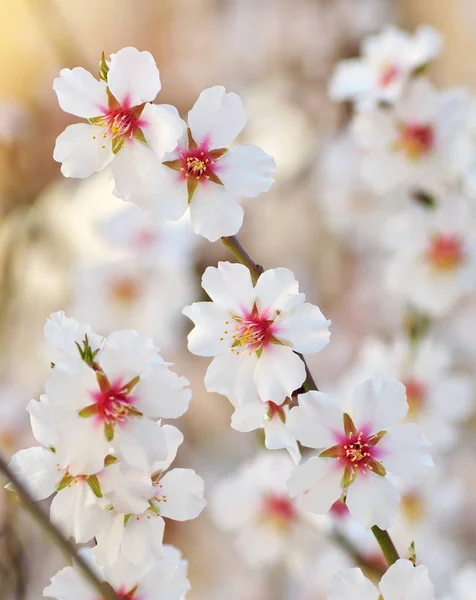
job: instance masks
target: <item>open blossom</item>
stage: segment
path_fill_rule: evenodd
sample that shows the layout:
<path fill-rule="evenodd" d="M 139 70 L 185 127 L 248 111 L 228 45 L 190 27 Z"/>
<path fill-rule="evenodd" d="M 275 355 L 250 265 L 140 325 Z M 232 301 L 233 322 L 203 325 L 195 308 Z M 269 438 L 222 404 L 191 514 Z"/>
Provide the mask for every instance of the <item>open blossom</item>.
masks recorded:
<path fill-rule="evenodd" d="M 75 473 L 90 474 L 100 471 L 107 455 L 111 453 L 132 466 L 149 469 L 156 461 L 165 459 L 167 452 L 164 432 L 157 420 L 161 418 L 177 418 L 187 411 L 192 393 L 186 387 L 188 381 L 169 370 L 169 365 L 162 360 L 150 339 L 133 331 L 124 330 L 111 334 L 96 351 L 92 352 L 87 340 L 83 340 L 81 355 L 77 346 L 77 358 L 69 358 L 57 363 L 45 383 L 46 395 L 38 402 L 32 401 L 29 406 L 34 431 L 40 431 L 40 442 L 49 447 L 54 447 L 60 462 L 66 462 Z M 57 435 L 61 429 L 68 435 Z"/>
<path fill-rule="evenodd" d="M 397 424 L 407 413 L 408 407 L 403 384 L 376 376 L 357 385 L 348 412 L 344 413 L 338 403 L 332 398 L 323 393 L 311 391 L 298 397 L 299 405 L 291 409 L 288 419 L 289 426 L 303 446 L 320 449 L 320 453 L 295 468 L 288 483 L 291 496 L 300 496 L 300 507 L 318 514 L 327 513 L 336 500 L 343 496 L 351 515 L 366 528 L 376 525 L 385 530 L 394 524 L 401 494 L 387 476 L 388 472 L 408 480 L 415 476 L 423 466 L 433 464 L 427 450 L 427 444 L 416 423 Z"/>
<path fill-rule="evenodd" d="M 370 338 L 362 345 L 357 362 L 345 379 L 355 381 L 367 378 L 377 371 L 386 377 L 397 379 L 405 385 L 409 410 L 406 419 L 419 424 L 425 437 L 435 448 L 444 450 L 454 445 L 458 437 L 458 425 L 468 417 L 473 408 L 472 403 L 474 391 L 473 381 L 469 376 L 455 371 L 451 354 L 443 344 L 429 338 L 421 340 L 416 349 L 408 340 L 398 339 L 390 346 L 378 339 Z"/>
<path fill-rule="evenodd" d="M 278 405 L 270 401 L 264 402 L 257 396 L 251 396 L 240 402 L 234 402 L 232 397 L 230 400 L 234 406 L 235 410 L 232 416 L 231 425 L 235 430 L 242 432 L 248 432 L 260 429 L 264 429 L 264 440 L 266 448 L 270 450 L 286 449 L 295 463 L 299 463 L 301 455 L 296 439 L 293 433 L 287 425 L 287 415 L 289 412 L 289 407 L 286 403 Z"/>
<path fill-rule="evenodd" d="M 180 552 L 172 546 L 164 546 L 164 555 L 161 559 L 149 560 L 140 569 L 123 558 L 112 566 L 103 569 L 93 564 L 101 579 L 109 583 L 121 600 L 182 600 L 190 586 L 187 576 L 187 562 L 182 560 Z M 78 569 L 74 567 L 68 566 L 63 569 L 52 578 L 50 584 L 43 591 L 44 596 L 58 600 L 98 600 L 97 590 L 93 589 Z M 88 553 L 86 558 L 91 562 L 95 559 Z"/>
<path fill-rule="evenodd" d="M 426 64 L 440 53 L 442 45 L 441 35 L 431 26 L 419 26 L 413 36 L 404 31 L 392 26 L 387 26 L 380 34 L 368 37 L 363 41 L 361 50 L 362 54 L 361 58 L 343 60 L 339 62 L 330 83 L 329 92 L 332 99 L 337 100 L 355 100 L 360 108 L 368 108 L 373 107 L 380 102 L 393 103 L 400 97 L 409 78 L 415 71 Z"/>
<path fill-rule="evenodd" d="M 194 303 L 182 311 L 194 322 L 195 327 L 188 336 L 188 347 L 192 353 L 202 356 L 214 356 L 205 378 L 205 384 L 208 391 L 236 397 L 237 403 L 258 396 L 264 401 L 281 405 L 288 396 L 302 385 L 306 376 L 304 364 L 296 352 L 309 353 L 320 351 L 329 341 L 329 324 L 318 307 L 305 302 L 305 295 L 298 292 L 298 283 L 290 270 L 284 268 L 272 269 L 262 273 L 254 287 L 249 270 L 244 265 L 220 262 L 217 268 L 208 266 L 202 278 L 202 286 L 213 301 Z"/>
<path fill-rule="evenodd" d="M 386 244 L 393 252 L 388 266 L 386 283 L 389 290 L 397 293 L 419 309 L 436 317 L 443 315 L 453 308 L 460 299 L 476 288 L 476 236 L 474 228 L 474 215 L 471 208 L 464 198 L 456 196 L 444 197 L 442 204 L 434 210 L 428 210 L 418 207 L 389 219 L 386 230 Z"/>
<path fill-rule="evenodd" d="M 414 566 L 410 560 L 400 559 L 391 565 L 381 579 L 378 588 L 368 579 L 364 576 L 361 570 L 357 568 L 345 570 L 338 573 L 330 584 L 326 600 L 352 600 L 356 598 L 360 600 L 434 600 L 434 587 L 429 577 L 427 568 L 423 565 Z"/>
<path fill-rule="evenodd" d="M 233 93 L 226 93 L 222 86 L 216 86 L 203 91 L 188 115 L 188 129 L 174 150 L 165 156 L 160 174 L 161 181 L 154 209 L 162 218 L 171 219 L 181 218 L 189 205 L 193 230 L 211 241 L 237 233 L 243 221 L 243 210 L 236 200 L 236 196 L 255 197 L 269 189 L 274 181 L 272 177 L 276 170 L 275 160 L 256 145 L 249 145 L 229 147 L 245 125 L 247 117 L 239 96 Z"/>
<path fill-rule="evenodd" d="M 423 190 L 432 193 L 441 193 L 453 177 L 453 170 L 450 166 L 452 148 L 458 139 L 466 112 L 467 99 L 464 91 L 459 89 L 437 92 L 426 78 L 418 78 L 410 83 L 405 93 L 391 109 L 381 108 L 356 114 L 353 126 L 353 134 L 358 145 L 364 152 L 361 165 L 361 173 L 363 181 L 379 194 L 398 189 L 413 191 Z"/>
<path fill-rule="evenodd" d="M 66 177 L 84 178 L 110 164 L 115 184 L 115 194 L 122 199 L 139 203 L 147 202 L 156 192 L 159 184 L 158 173 L 163 155 L 175 148 L 183 130 L 183 124 L 174 106 L 151 104 L 160 90 L 161 84 L 158 70 L 151 54 L 129 47 L 112 54 L 108 66 L 103 69 L 99 81 L 81 67 L 61 71 L 53 86 L 62 109 L 70 114 L 87 119 L 88 123 L 70 125 L 57 139 L 53 159 L 62 163 L 61 170 Z"/>
<path fill-rule="evenodd" d="M 94 550 L 97 560 L 104 565 L 113 565 L 118 558 L 124 557 L 134 564 L 141 565 L 151 557 L 160 558 L 163 554 L 163 547 L 162 543 L 165 526 L 164 518 L 182 521 L 193 519 L 199 516 L 205 506 L 203 479 L 192 470 L 179 468 L 167 470 L 174 459 L 178 448 L 183 438 L 176 428 L 165 425 L 168 451 L 167 459 L 155 463 L 150 471 L 136 469 L 126 465 L 114 464 L 101 479 L 101 488 L 104 495 L 106 511 L 100 530 L 96 534 L 97 545 Z"/>
<path fill-rule="evenodd" d="M 286 482 L 291 472 L 293 465 L 289 457 L 282 453 L 258 454 L 253 461 L 242 466 L 236 471 L 219 482 L 211 492 L 210 503 L 210 512 L 217 525 L 225 531 L 232 532 L 235 536 L 235 542 L 238 550 L 245 560 L 252 565 L 272 564 L 282 560 L 292 558 L 292 554 L 305 550 L 306 537 L 310 534 L 309 523 L 305 523 L 297 501 L 289 497 L 286 488 Z"/>

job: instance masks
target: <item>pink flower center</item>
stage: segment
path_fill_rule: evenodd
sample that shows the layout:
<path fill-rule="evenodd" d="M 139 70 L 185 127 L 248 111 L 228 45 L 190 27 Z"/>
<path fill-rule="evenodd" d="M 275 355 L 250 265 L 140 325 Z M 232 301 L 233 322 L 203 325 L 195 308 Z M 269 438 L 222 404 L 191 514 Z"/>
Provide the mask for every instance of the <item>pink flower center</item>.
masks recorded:
<path fill-rule="evenodd" d="M 124 422 L 127 418 L 133 408 L 134 397 L 127 392 L 128 383 L 125 387 L 120 380 L 118 380 L 98 391 L 92 392 L 92 396 L 97 407 L 97 418 L 102 422 L 113 425 Z"/>
<path fill-rule="evenodd" d="M 273 334 L 277 331 L 273 321 L 269 319 L 267 312 L 261 313 L 260 314 L 255 304 L 251 313 L 245 313 L 242 317 L 232 316 L 236 323 L 234 334 L 232 335 L 233 343 L 231 350 L 233 351 L 237 348 L 243 347 L 252 352 L 256 352 L 264 348 L 273 341 Z M 228 333 L 227 329 L 224 333 Z"/>
<path fill-rule="evenodd" d="M 349 516 L 350 512 L 345 503 L 342 499 L 339 499 L 332 505 L 330 511 L 333 516 L 337 518 L 343 518 Z"/>
<path fill-rule="evenodd" d="M 263 518 L 271 521 L 280 528 L 287 528 L 292 522 L 296 520 L 298 513 L 295 505 L 289 497 L 278 493 L 274 494 L 272 493 L 263 497 L 263 501 L 261 511 Z"/>
<path fill-rule="evenodd" d="M 450 271 L 461 265 L 464 259 L 464 249 L 462 241 L 454 235 L 450 234 L 437 234 L 433 238 L 427 251 L 427 258 L 431 265 L 440 271 Z"/>
<path fill-rule="evenodd" d="M 107 110 L 105 115 L 104 122 L 107 132 L 110 136 L 115 138 L 118 137 L 122 139 L 131 139 L 140 128 L 141 124 L 140 119 L 137 118 L 131 110 L 122 107 L 114 110 Z"/>
<path fill-rule="evenodd" d="M 138 586 L 127 592 L 123 585 L 116 592 L 117 595 L 120 600 L 141 600 L 138 598 L 140 597 L 136 595 L 137 588 Z"/>
<path fill-rule="evenodd" d="M 409 406 L 409 412 L 414 414 L 420 411 L 424 404 L 426 395 L 426 388 L 424 384 L 415 379 L 411 378 L 403 382 L 406 388 L 407 401 Z"/>
<path fill-rule="evenodd" d="M 380 75 L 378 79 L 378 83 L 379 87 L 385 88 L 395 82 L 395 80 L 399 77 L 400 73 L 400 69 L 394 65 L 390 64 L 386 64 L 381 71 Z"/>
<path fill-rule="evenodd" d="M 353 468 L 361 468 L 366 470 L 370 461 L 374 459 L 372 449 L 373 451 L 373 447 L 369 441 L 369 436 L 361 431 L 357 433 L 349 436 L 342 445 L 342 459 Z"/>
<path fill-rule="evenodd" d="M 399 129 L 399 137 L 396 145 L 397 149 L 401 151 L 411 160 L 418 160 L 433 150 L 435 143 L 435 136 L 433 127 L 429 125 L 406 123 L 402 123 Z"/>
<path fill-rule="evenodd" d="M 200 181 L 204 179 L 207 180 L 214 177 L 217 168 L 216 161 L 209 149 L 207 143 L 202 143 L 198 146 L 185 148 L 179 151 L 179 154 L 181 158 L 181 165 L 180 170 L 186 179 L 190 177 Z"/>
<path fill-rule="evenodd" d="M 140 297 L 141 293 L 141 285 L 138 278 L 131 276 L 124 276 L 119 278 L 112 280 L 109 287 L 109 294 L 112 300 L 116 303 L 123 306 L 128 307 Z"/>

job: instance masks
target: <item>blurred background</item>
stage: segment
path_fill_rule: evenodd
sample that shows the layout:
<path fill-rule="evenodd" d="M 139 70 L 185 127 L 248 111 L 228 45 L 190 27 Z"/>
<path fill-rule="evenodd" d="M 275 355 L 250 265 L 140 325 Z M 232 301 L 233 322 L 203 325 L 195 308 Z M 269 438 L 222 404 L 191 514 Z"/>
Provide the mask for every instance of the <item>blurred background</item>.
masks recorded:
<path fill-rule="evenodd" d="M 359 261 L 362 246 L 367 248 L 366 229 L 349 219 L 348 200 L 327 185 L 327 177 L 347 159 L 339 153 L 329 165 L 330 148 L 349 118 L 348 107 L 329 102 L 327 82 L 338 60 L 357 55 L 361 38 L 391 22 L 412 32 L 421 23 L 435 25 L 445 36 L 445 53 L 431 66 L 430 76 L 437 85 L 476 84 L 476 2 L 467 0 L 183 0 L 0 0 L 0 447 L 5 456 L 33 444 L 25 407 L 30 398 L 38 398 L 51 361 L 43 341 L 43 325 L 51 311 L 62 310 L 105 335 L 114 329 L 134 328 L 153 335 L 165 359 L 175 363 L 177 371 L 191 380 L 194 397 L 190 411 L 177 424 L 186 436 L 177 463 L 193 467 L 205 478 L 207 488 L 257 451 L 257 435 L 236 433 L 229 426 L 231 408 L 226 399 L 206 393 L 202 381 L 208 361 L 190 355 L 186 349 L 187 320 L 181 316 L 182 306 L 201 298 L 200 277 L 205 267 L 229 256 L 219 242 L 211 244 L 190 234 L 186 222 L 155 232 L 153 251 L 119 232 L 124 230 L 123 204 L 111 194 L 111 183 L 104 173 L 84 181 L 63 179 L 52 155 L 55 140 L 64 127 L 78 120 L 60 111 L 51 84 L 61 68 L 81 65 L 95 74 L 102 50 L 107 55 L 129 45 L 152 52 L 161 71 L 162 87 L 158 102 L 175 104 L 184 117 L 203 88 L 219 84 L 241 95 L 250 118 L 241 140 L 260 145 L 277 159 L 277 181 L 269 193 L 246 203 L 245 221 L 240 237 L 255 259 L 267 268 L 281 266 L 292 268 L 311 302 L 317 303 L 332 322 L 332 343 L 309 363 L 320 388 L 330 390 L 352 361 L 363 337 L 375 331 L 388 336 L 401 325 L 401 308 L 379 291 L 378 283 L 372 280 L 373 261 Z M 271 600 L 288 597 L 306 600 L 324 597 L 319 583 L 302 585 L 284 597 L 280 568 L 257 569 L 245 564 L 228 535 L 218 531 L 206 510 L 197 521 L 167 526 L 167 540 L 179 546 L 189 561 L 192 599 Z M 64 561 L 18 506 L 13 496 L 0 492 L 0 600 L 39 598 L 49 579 Z M 462 545 L 476 528 L 475 518 L 459 532 Z M 322 565 L 299 577 L 311 582 Z M 351 219 L 367 208 L 360 197 Z M 476 352 L 474 342 L 465 360 L 470 365 Z M 470 458 L 462 457 L 461 470 Z"/>

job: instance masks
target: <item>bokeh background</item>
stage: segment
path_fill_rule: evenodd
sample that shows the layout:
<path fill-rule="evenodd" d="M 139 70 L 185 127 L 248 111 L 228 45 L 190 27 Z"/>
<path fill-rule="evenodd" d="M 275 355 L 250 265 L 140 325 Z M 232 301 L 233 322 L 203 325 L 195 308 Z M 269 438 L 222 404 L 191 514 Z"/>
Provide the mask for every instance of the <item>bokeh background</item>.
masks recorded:
<path fill-rule="evenodd" d="M 129 45 L 152 52 L 159 66 L 163 86 L 158 101 L 176 105 L 184 117 L 203 88 L 219 84 L 242 95 L 250 120 L 241 140 L 258 144 L 277 158 L 277 181 L 270 192 L 247 203 L 241 238 L 255 259 L 266 267 L 285 266 L 293 269 L 307 295 L 333 322 L 331 344 L 309 363 L 321 388 L 330 390 L 351 362 L 363 336 L 377 328 L 387 334 L 399 325 L 399 308 L 376 300 L 375 288 L 363 286 L 372 263 L 361 266 L 356 249 L 358 231 L 346 219 L 346 210 L 322 184 L 330 144 L 349 119 L 348 107 L 330 102 L 326 85 L 337 60 L 357 54 L 361 38 L 391 22 L 410 30 L 423 23 L 435 25 L 445 36 L 445 53 L 431 66 L 430 75 L 439 86 L 465 84 L 476 88 L 476 2 L 468 0 L 190 0 L 0 0 L 0 447 L 5 456 L 32 444 L 25 407 L 30 398 L 39 397 L 50 362 L 42 331 L 46 317 L 55 309 L 89 322 L 101 335 L 118 328 L 131 327 L 153 334 L 165 358 L 176 363 L 176 370 L 191 380 L 194 396 L 191 409 L 177 424 L 186 437 L 177 462 L 195 468 L 206 480 L 207 487 L 257 451 L 257 435 L 236 433 L 229 426 L 231 409 L 226 399 L 204 392 L 203 378 L 208 361 L 191 356 L 186 349 L 187 320 L 179 313 L 185 304 L 201 298 L 199 279 L 205 267 L 229 256 L 219 242 L 212 244 L 189 234 L 186 224 L 164 234 L 154 265 L 147 264 L 130 249 L 114 244 L 107 225 L 124 207 L 112 194 L 110 181 L 102 173 L 85 181 L 63 179 L 52 155 L 55 140 L 64 127 L 77 119 L 60 111 L 51 84 L 61 68 L 81 65 L 95 73 L 102 50 L 107 55 Z M 192 585 L 191 600 L 321 598 L 319 588 L 305 596 L 283 595 L 280 570 L 248 568 L 234 549 L 228 536 L 218 531 L 205 511 L 197 521 L 168 525 L 167 540 L 179 546 L 189 561 Z M 12 495 L 0 492 L 0 600 L 39 598 L 49 579 L 63 563 L 63 559 L 20 508 Z M 476 529 L 475 518 L 466 527 Z"/>

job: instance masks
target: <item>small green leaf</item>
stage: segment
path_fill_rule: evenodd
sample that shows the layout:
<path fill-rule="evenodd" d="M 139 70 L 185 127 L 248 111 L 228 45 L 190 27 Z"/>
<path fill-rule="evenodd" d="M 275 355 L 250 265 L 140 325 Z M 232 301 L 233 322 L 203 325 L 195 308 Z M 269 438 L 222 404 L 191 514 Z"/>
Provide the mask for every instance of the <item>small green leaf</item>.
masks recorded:
<path fill-rule="evenodd" d="M 66 487 L 72 482 L 74 478 L 70 475 L 67 473 L 65 473 L 57 488 L 57 491 L 60 491 Z"/>
<path fill-rule="evenodd" d="M 109 110 L 114 111 L 121 109 L 121 106 L 119 102 L 114 96 L 108 87 L 107 86 L 106 90 L 108 98 L 108 106 Z"/>
<path fill-rule="evenodd" d="M 187 180 L 188 201 L 189 205 L 190 204 L 193 198 L 194 193 L 197 188 L 199 181 L 197 178 L 189 177 Z"/>
<path fill-rule="evenodd" d="M 95 475 L 91 475 L 87 477 L 86 476 L 86 481 L 95 495 L 99 498 L 103 497 L 101 490 L 100 483 L 98 477 Z"/>
<path fill-rule="evenodd" d="M 104 124 L 105 118 L 106 117 L 100 116 L 96 117 L 93 117 L 88 119 L 88 120 L 92 125 L 96 125 L 101 126 Z"/>
<path fill-rule="evenodd" d="M 369 447 L 373 447 L 378 444 L 379 441 L 386 435 L 387 431 L 386 430 L 382 430 L 368 438 L 366 443 L 367 443 Z"/>
<path fill-rule="evenodd" d="M 140 380 L 140 376 L 136 376 L 130 381 L 125 385 L 124 385 L 122 389 L 126 394 L 130 394 L 134 387 L 138 384 Z"/>
<path fill-rule="evenodd" d="M 114 426 L 110 423 L 105 423 L 104 427 L 104 431 L 106 439 L 110 442 L 113 440 L 114 436 Z"/>
<path fill-rule="evenodd" d="M 116 154 L 121 150 L 125 143 L 125 138 L 121 136 L 114 136 L 112 139 L 112 150 L 114 154 Z"/>
<path fill-rule="evenodd" d="M 408 559 L 414 566 L 416 563 L 416 556 L 415 543 L 416 542 L 412 541 L 408 549 Z"/>
<path fill-rule="evenodd" d="M 181 159 L 174 159 L 176 160 L 162 162 L 162 164 L 172 169 L 177 171 L 181 171 L 183 167 L 183 160 Z"/>
<path fill-rule="evenodd" d="M 96 371 L 96 378 L 99 386 L 102 393 L 106 392 L 110 389 L 110 385 L 108 380 L 106 376 L 103 372 L 99 371 Z"/>
<path fill-rule="evenodd" d="M 124 516 L 124 524 L 126 525 L 128 522 L 132 515 L 133 514 L 127 514 L 125 515 Z"/>
<path fill-rule="evenodd" d="M 190 128 L 187 128 L 188 144 L 188 148 L 195 150 L 198 146 L 193 137 Z"/>
<path fill-rule="evenodd" d="M 105 457 L 104 461 L 104 465 L 105 467 L 109 466 L 113 464 L 117 461 L 117 458 L 114 456 L 110 454 L 109 454 Z"/>
<path fill-rule="evenodd" d="M 347 463 L 344 469 L 344 472 L 342 477 L 341 484 L 343 489 L 347 488 L 352 484 L 355 479 L 357 475 L 357 469 L 354 469 Z"/>
<path fill-rule="evenodd" d="M 99 64 L 99 79 L 106 82 L 107 84 L 109 67 L 106 62 L 105 57 L 104 51 L 103 50 Z"/>
<path fill-rule="evenodd" d="M 385 477 L 386 475 L 386 470 L 382 463 L 374 459 L 369 458 L 366 463 L 369 470 L 380 476 Z"/>
<path fill-rule="evenodd" d="M 95 404 L 93 404 L 80 410 L 78 413 L 79 416 L 85 418 L 97 415 L 99 412 L 99 405 Z"/>
<path fill-rule="evenodd" d="M 334 458 L 341 458 L 343 455 L 342 445 L 335 445 L 325 450 L 319 454 L 319 457 Z"/>
<path fill-rule="evenodd" d="M 356 428 L 349 414 L 345 413 L 344 412 L 343 418 L 345 434 L 347 438 L 349 438 L 353 436 L 357 436 L 358 433 Z"/>
<path fill-rule="evenodd" d="M 153 502 L 149 500 L 149 502 L 150 510 L 151 510 L 156 514 L 160 514 L 160 512 L 158 508 Z"/>

